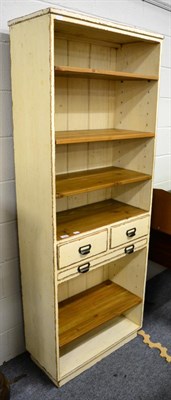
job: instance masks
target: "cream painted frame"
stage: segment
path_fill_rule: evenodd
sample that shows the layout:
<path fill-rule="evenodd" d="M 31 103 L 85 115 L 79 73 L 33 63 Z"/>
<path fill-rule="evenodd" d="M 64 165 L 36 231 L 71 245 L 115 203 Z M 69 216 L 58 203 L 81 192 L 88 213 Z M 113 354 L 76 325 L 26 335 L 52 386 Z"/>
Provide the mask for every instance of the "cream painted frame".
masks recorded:
<path fill-rule="evenodd" d="M 55 112 L 54 95 L 54 24 L 61 21 L 77 25 L 82 25 L 86 31 L 94 29 L 101 33 L 101 40 L 104 33 L 107 43 L 110 32 L 122 36 L 157 43 L 161 46 L 162 36 L 115 24 L 111 22 L 81 15 L 62 10 L 46 9 L 28 16 L 22 17 L 10 22 L 12 86 L 14 137 L 15 161 L 18 218 L 19 240 L 25 328 L 26 347 L 34 360 L 48 375 L 56 385 L 60 386 L 116 349 L 136 336 L 137 329 L 141 326 L 126 327 L 125 336 L 119 339 L 101 352 L 98 349 L 99 343 L 97 339 L 97 353 L 94 357 L 66 373 L 62 372 L 64 359 L 59 356 L 58 335 L 58 284 L 62 285 L 58 280 L 56 234 L 55 164 L 55 140 L 54 117 Z M 125 200 L 125 194 L 120 191 L 110 190 L 105 194 L 105 198 L 111 197 L 112 193 L 115 198 Z M 142 188 L 144 206 L 149 214 L 151 206 L 151 194 L 149 200 L 145 201 L 145 192 Z M 90 198 L 89 203 L 103 199 L 104 193 L 97 192 Z M 135 199 L 131 204 L 137 204 L 137 194 L 133 187 L 132 192 Z M 145 289 L 146 271 L 143 279 L 143 294 Z M 74 206 L 81 205 L 78 199 Z M 64 273 L 64 282 L 68 280 Z M 124 325 L 129 325 L 126 319 Z M 98 267 L 94 275 L 98 274 Z M 109 148 L 108 154 L 112 153 Z M 94 338 L 93 347 L 96 342 Z M 152 189 L 148 186 L 148 191 Z M 155 106 L 154 111 L 157 115 Z"/>

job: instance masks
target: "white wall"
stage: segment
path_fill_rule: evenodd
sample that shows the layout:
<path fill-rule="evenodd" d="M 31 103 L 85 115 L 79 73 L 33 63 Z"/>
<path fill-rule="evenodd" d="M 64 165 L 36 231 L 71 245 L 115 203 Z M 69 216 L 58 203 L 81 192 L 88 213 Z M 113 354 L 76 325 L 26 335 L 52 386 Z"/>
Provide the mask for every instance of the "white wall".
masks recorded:
<path fill-rule="evenodd" d="M 9 41 L 7 21 L 13 18 L 53 5 L 66 7 L 105 18 L 111 19 L 118 22 L 134 26 L 161 33 L 165 35 L 165 39 L 163 47 L 161 75 L 161 82 L 159 108 L 158 133 L 155 175 L 155 187 L 159 187 L 167 190 L 171 190 L 171 13 L 146 3 L 140 0 L 71 0 L 51 1 L 47 2 L 43 0 L 14 0 L 0 0 L 0 19 L 1 23 L 0 28 L 0 94 L 1 98 L 0 107 L 0 195 L 0 238 L 1 242 L 0 255 L 0 364 L 20 353 L 24 350 L 24 346 L 22 322 L 22 313 L 20 291 L 19 268 L 16 215 L 15 186 L 13 155 L 11 104 L 10 62 L 9 49 Z"/>

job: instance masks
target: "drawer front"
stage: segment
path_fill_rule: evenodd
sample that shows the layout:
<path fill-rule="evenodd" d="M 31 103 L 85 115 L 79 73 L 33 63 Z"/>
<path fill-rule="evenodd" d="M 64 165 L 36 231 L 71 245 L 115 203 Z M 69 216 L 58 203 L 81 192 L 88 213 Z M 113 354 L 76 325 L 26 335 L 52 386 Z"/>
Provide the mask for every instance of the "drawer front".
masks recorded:
<path fill-rule="evenodd" d="M 118 259 L 126 256 L 129 257 L 129 254 L 133 253 L 146 247 L 147 245 L 147 238 L 143 238 L 134 242 L 133 241 L 130 243 L 120 247 L 116 250 L 105 253 L 98 257 L 93 258 L 92 260 L 78 263 L 77 266 L 71 266 L 71 267 L 59 272 L 58 275 L 58 279 L 59 281 L 64 280 L 71 279 L 69 278 L 75 277 L 83 273 L 86 273 Z"/>
<path fill-rule="evenodd" d="M 135 220 L 130 222 L 126 222 L 125 224 L 115 226 L 111 228 L 110 248 L 114 248 L 121 245 L 125 243 L 129 243 L 130 241 L 138 239 L 143 236 L 148 234 L 149 230 L 149 216 L 146 216 L 146 217 Z"/>
<path fill-rule="evenodd" d="M 58 259 L 59 269 L 69 266 L 78 262 L 81 262 L 98 254 L 105 252 L 107 249 L 107 238 L 108 240 L 107 230 L 105 230 L 94 235 L 88 236 L 79 240 L 70 242 L 65 244 L 58 247 Z"/>
<path fill-rule="evenodd" d="M 118 258 L 125 256 L 129 256 L 129 254 L 131 254 L 143 248 L 147 245 L 147 238 L 143 238 L 139 240 L 131 241 L 130 243 L 126 243 L 125 245 L 120 247 L 114 251 L 115 257 Z"/>

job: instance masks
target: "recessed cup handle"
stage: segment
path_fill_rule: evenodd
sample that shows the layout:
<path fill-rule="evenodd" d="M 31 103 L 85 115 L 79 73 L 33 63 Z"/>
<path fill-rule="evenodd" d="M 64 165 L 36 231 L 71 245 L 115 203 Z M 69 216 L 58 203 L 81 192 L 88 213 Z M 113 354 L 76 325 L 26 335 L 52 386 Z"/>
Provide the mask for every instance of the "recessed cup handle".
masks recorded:
<path fill-rule="evenodd" d="M 125 247 L 125 252 L 126 254 L 130 254 L 134 252 L 134 245 L 130 245 L 130 246 Z"/>
<path fill-rule="evenodd" d="M 129 237 L 132 237 L 136 235 L 136 228 L 132 228 L 126 231 L 126 235 Z"/>
<path fill-rule="evenodd" d="M 89 262 L 87 263 L 82 265 L 78 267 L 78 272 L 83 273 L 84 273 L 88 272 L 90 267 L 90 263 Z"/>
<path fill-rule="evenodd" d="M 91 248 L 91 244 L 89 244 L 84 246 L 83 246 L 79 248 L 79 252 L 81 255 L 85 255 L 90 253 Z"/>

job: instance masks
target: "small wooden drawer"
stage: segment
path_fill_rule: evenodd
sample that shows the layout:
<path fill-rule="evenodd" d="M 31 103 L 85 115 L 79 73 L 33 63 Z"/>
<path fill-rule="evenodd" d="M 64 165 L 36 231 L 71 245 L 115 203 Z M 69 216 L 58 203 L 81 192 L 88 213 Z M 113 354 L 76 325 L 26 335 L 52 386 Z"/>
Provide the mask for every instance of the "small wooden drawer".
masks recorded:
<path fill-rule="evenodd" d="M 114 255 L 116 259 L 121 257 L 126 256 L 139 250 L 143 248 L 147 245 L 147 238 L 143 238 L 139 240 L 132 241 L 129 243 L 125 244 L 125 245 L 118 248 L 117 248 L 113 254 Z"/>
<path fill-rule="evenodd" d="M 145 235 L 147 235 L 149 230 L 149 216 L 139 218 L 132 221 L 123 223 L 120 225 L 118 225 L 111 227 L 110 246 L 110 248 L 114 248 L 121 245 L 125 243 L 129 243 L 130 241 L 138 239 Z"/>
<path fill-rule="evenodd" d="M 66 267 L 85 260 L 90 258 L 98 254 L 100 254 L 107 251 L 107 245 L 108 239 L 107 230 L 105 230 L 100 232 L 93 235 L 87 236 L 78 240 L 78 239 L 58 246 L 58 261 L 59 269 Z"/>

